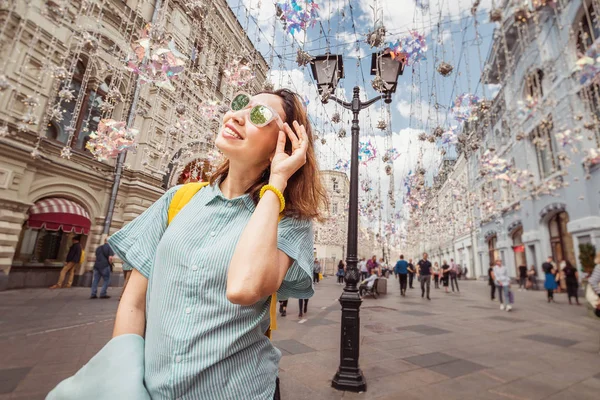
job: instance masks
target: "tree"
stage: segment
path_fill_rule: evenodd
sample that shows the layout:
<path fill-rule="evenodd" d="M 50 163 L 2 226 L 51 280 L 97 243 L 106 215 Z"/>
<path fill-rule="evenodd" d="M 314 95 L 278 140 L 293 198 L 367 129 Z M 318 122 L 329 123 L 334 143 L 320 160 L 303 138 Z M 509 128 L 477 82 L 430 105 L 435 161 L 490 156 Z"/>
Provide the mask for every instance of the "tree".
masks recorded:
<path fill-rule="evenodd" d="M 591 273 L 594 267 L 594 260 L 596 252 L 595 246 L 589 243 L 584 244 L 579 244 L 579 259 L 581 264 L 583 268 L 583 271 L 587 273 Z"/>

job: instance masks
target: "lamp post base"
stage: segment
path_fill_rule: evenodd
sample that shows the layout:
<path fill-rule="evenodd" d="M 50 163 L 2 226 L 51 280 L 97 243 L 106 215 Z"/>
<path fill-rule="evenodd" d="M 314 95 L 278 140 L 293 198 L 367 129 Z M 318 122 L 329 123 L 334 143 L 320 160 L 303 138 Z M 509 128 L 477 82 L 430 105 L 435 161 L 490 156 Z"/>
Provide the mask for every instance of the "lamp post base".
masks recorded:
<path fill-rule="evenodd" d="M 353 392 L 366 392 L 367 387 L 365 379 L 360 368 L 352 370 L 350 369 L 338 370 L 332 381 L 332 387 L 338 390 L 348 391 Z"/>

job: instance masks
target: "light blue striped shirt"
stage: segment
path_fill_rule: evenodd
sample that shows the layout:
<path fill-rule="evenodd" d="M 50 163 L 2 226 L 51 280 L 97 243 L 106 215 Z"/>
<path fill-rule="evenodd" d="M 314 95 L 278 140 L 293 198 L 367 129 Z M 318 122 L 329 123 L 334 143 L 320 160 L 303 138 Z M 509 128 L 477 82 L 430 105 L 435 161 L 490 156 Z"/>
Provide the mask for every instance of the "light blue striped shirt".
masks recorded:
<path fill-rule="evenodd" d="M 117 255 L 149 279 L 146 306 L 145 361 L 145 384 L 153 399 L 273 399 L 281 354 L 263 334 L 268 326 L 270 298 L 265 298 L 252 306 L 242 306 L 230 303 L 226 297 L 226 287 L 228 267 L 237 243 L 255 208 L 255 204 L 248 194 L 229 200 L 224 197 L 218 185 L 203 187 L 179 213 L 167 228 L 167 214 L 170 202 L 177 188 L 172 188 L 140 216 L 110 237 L 109 242 Z M 312 296 L 313 250 L 312 221 L 283 218 L 278 225 L 278 247 L 294 260 L 278 292 L 278 298 L 308 298 Z"/>

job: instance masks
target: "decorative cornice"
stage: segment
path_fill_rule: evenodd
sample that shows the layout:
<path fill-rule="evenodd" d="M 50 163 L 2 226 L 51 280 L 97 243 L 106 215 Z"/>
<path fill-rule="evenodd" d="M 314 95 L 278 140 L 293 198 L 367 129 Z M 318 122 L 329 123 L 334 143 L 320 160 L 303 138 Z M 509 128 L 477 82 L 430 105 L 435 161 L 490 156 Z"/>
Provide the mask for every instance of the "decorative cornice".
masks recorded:
<path fill-rule="evenodd" d="M 510 235 L 511 234 L 517 229 L 521 227 L 522 227 L 522 222 L 521 220 L 517 220 L 508 225 L 507 231 Z"/>
<path fill-rule="evenodd" d="M 492 237 L 495 236 L 497 236 L 497 232 L 493 230 L 489 230 L 491 231 L 487 231 L 484 236 L 484 240 L 487 241 Z"/>
<path fill-rule="evenodd" d="M 541 210 L 539 214 L 540 216 L 540 220 L 543 220 L 551 214 L 553 214 L 552 215 L 557 213 L 566 211 L 566 204 L 562 203 L 553 203 L 548 205 Z"/>
<path fill-rule="evenodd" d="M 32 203 L 27 203 L 15 200 L 7 199 L 1 199 L 0 197 L 0 209 L 8 210 L 12 211 L 21 212 L 25 212 L 34 204 Z"/>

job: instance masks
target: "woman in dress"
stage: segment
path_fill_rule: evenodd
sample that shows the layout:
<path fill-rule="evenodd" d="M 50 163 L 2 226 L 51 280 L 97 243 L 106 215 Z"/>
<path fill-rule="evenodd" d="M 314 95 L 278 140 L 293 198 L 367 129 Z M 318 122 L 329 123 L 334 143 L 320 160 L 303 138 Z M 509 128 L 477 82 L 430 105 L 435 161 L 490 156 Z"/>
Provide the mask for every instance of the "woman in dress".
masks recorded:
<path fill-rule="evenodd" d="M 569 304 L 572 304 L 572 297 L 574 297 L 577 305 L 580 305 L 578 298 L 579 276 L 577 269 L 568 261 L 566 260 L 561 262 L 561 272 L 562 276 L 561 280 L 565 281 Z"/>
<path fill-rule="evenodd" d="M 342 284 L 344 283 L 345 267 L 343 260 L 340 260 L 338 264 L 338 269 L 336 274 L 337 278 L 337 283 Z"/>
<path fill-rule="evenodd" d="M 327 208 L 325 192 L 321 183 L 313 147 L 313 134 L 300 96 L 286 89 L 250 96 L 242 93 L 235 96 L 214 142 L 227 159 L 210 178 L 210 185 L 199 190 L 167 226 L 169 205 L 178 188 L 172 188 L 140 216 L 111 237 L 110 244 L 120 258 L 134 268 L 117 312 L 113 337 L 134 333 L 145 338 L 144 383 L 152 399 L 194 398 L 203 399 L 278 399 L 278 367 L 281 354 L 265 335 L 269 325 L 269 309 L 275 292 L 279 298 L 310 298 L 313 294 L 313 220 L 321 218 L 318 210 Z"/>
<path fill-rule="evenodd" d="M 445 259 L 441 268 L 442 270 L 442 279 L 443 285 L 445 288 L 445 292 L 449 294 L 449 288 L 448 290 L 449 285 L 450 273 L 450 266 L 446 263 Z"/>
<path fill-rule="evenodd" d="M 556 269 L 551 266 L 545 269 L 545 282 L 544 287 L 547 291 L 547 299 L 548 303 L 554 302 L 554 295 L 553 297 L 554 291 L 558 288 L 556 277 Z"/>
<path fill-rule="evenodd" d="M 435 262 L 432 268 L 432 272 L 434 280 L 435 288 L 438 289 L 440 289 L 439 288 L 440 268 L 438 262 Z"/>

